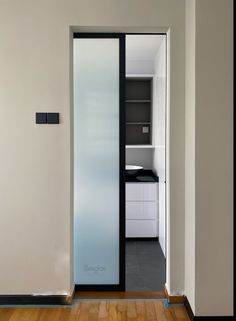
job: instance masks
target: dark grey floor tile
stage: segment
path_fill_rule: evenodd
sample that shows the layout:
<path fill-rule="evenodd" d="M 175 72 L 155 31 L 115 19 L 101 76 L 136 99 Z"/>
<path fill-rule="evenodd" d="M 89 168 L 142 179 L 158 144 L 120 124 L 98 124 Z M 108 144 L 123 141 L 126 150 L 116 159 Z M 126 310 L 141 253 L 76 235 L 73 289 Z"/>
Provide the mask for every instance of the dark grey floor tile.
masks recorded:
<path fill-rule="evenodd" d="M 151 241 L 144 241 L 130 240 L 126 242 L 126 291 L 163 291 L 165 282 L 165 258 L 160 247 L 159 242 L 155 240 Z"/>

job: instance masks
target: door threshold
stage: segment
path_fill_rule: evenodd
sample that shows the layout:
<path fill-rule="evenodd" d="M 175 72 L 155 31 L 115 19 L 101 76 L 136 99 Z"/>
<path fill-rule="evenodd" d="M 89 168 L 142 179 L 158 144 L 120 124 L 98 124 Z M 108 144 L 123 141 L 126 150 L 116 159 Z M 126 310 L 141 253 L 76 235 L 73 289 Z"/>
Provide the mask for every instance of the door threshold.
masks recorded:
<path fill-rule="evenodd" d="M 74 298 L 89 299 L 117 299 L 162 299 L 166 298 L 165 292 L 164 291 L 156 292 L 119 292 L 113 291 L 115 292 L 110 291 L 98 292 L 91 292 L 93 291 L 88 292 L 84 292 L 77 291 L 76 290 Z"/>

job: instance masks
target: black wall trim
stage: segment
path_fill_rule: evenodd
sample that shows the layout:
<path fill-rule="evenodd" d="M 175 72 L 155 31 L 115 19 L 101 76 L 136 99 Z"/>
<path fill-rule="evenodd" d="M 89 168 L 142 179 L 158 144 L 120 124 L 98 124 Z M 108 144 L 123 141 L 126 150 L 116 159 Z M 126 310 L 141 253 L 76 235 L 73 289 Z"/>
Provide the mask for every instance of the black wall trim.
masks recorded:
<path fill-rule="evenodd" d="M 185 308 L 190 319 L 192 321 L 194 320 L 194 315 L 190 304 L 187 298 L 188 297 L 185 297 L 184 304 Z"/>
<path fill-rule="evenodd" d="M 35 304 L 54 305 L 52 304 L 59 305 L 67 305 L 71 303 L 68 300 L 69 296 L 57 295 L 44 296 L 38 295 L 0 295 L 0 305 L 26 305 Z"/>
<path fill-rule="evenodd" d="M 76 284 L 75 287 L 75 291 L 88 292 L 111 292 L 109 291 L 115 292 L 119 292 L 124 291 L 123 288 L 122 284 L 115 285 L 84 285 Z"/>
<path fill-rule="evenodd" d="M 123 33 L 106 33 L 100 32 L 96 33 L 92 32 L 83 32 L 79 33 L 73 33 L 73 38 L 122 38 L 120 37 L 124 35 Z"/>
<path fill-rule="evenodd" d="M 234 319 L 234 316 L 195 316 L 194 319 L 194 321 L 204 321 L 202 320 L 206 321 L 210 321 L 225 320 L 225 321 Z"/>
<path fill-rule="evenodd" d="M 224 321 L 231 320 L 235 317 L 233 316 L 194 316 L 191 306 L 186 296 L 185 298 L 184 305 L 186 309 L 188 315 L 191 321 L 209 321 L 226 320 Z"/>

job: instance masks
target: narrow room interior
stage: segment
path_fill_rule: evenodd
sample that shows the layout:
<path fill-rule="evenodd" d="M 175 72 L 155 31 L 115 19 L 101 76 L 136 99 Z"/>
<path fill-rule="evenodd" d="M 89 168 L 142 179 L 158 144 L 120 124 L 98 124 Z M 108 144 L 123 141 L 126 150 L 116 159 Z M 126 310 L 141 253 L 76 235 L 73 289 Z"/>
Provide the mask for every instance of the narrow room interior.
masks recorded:
<path fill-rule="evenodd" d="M 126 291 L 137 292 L 154 292 L 163 291 L 165 283 L 166 231 L 165 206 L 165 188 L 166 114 L 166 36 L 159 34 L 131 34 L 126 36 L 126 84 L 125 88 L 126 140 Z"/>

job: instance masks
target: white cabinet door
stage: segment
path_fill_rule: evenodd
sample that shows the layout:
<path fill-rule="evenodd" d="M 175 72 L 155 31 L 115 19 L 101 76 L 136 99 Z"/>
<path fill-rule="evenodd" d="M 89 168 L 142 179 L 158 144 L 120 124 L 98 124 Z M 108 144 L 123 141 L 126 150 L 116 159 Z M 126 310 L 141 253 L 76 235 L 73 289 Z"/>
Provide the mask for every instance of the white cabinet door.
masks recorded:
<path fill-rule="evenodd" d="M 143 208 L 144 212 L 143 219 L 153 219 L 157 220 L 158 218 L 158 209 L 157 202 L 143 202 Z"/>
<path fill-rule="evenodd" d="M 157 188 L 158 184 L 156 183 L 145 183 L 147 184 L 142 184 L 143 186 L 143 200 L 148 201 L 155 201 L 157 200 L 158 192 Z"/>
<path fill-rule="evenodd" d="M 143 200 L 143 184 L 137 183 L 126 183 L 126 201 L 139 201 Z"/>
<path fill-rule="evenodd" d="M 157 235 L 157 229 L 156 220 L 126 220 L 126 237 L 156 237 Z"/>
<path fill-rule="evenodd" d="M 128 201 L 130 202 L 126 202 L 126 219 L 140 219 L 144 220 L 155 219 L 156 221 L 158 212 L 157 203 L 155 202 L 138 202 Z"/>
<path fill-rule="evenodd" d="M 126 220 L 129 219 L 138 219 L 143 218 L 143 202 L 126 202 Z"/>
<path fill-rule="evenodd" d="M 126 183 L 126 201 L 156 201 L 158 196 L 157 183 Z"/>
<path fill-rule="evenodd" d="M 126 237 L 157 237 L 158 235 L 158 185 L 157 183 L 126 183 Z"/>

